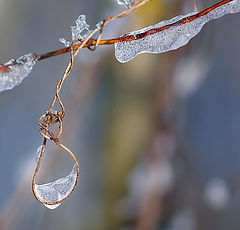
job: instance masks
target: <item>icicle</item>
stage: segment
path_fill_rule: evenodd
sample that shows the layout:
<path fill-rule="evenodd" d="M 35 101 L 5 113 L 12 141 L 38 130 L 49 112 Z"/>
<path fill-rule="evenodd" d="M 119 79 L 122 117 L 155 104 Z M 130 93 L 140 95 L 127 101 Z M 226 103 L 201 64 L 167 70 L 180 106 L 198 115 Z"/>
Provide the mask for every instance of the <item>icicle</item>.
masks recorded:
<path fill-rule="evenodd" d="M 137 55 L 143 53 L 161 53 L 176 49 L 181 47 L 187 44 L 189 40 L 198 34 L 203 26 L 203 25 L 212 20 L 217 19 L 227 14 L 240 12 L 240 0 L 234 0 L 216 8 L 204 15 L 191 21 L 188 21 L 184 23 L 181 23 L 180 20 L 196 14 L 198 13 L 194 12 L 184 16 L 178 16 L 172 19 L 165 21 L 163 21 L 155 25 L 151 26 L 145 28 L 128 34 L 122 37 L 133 35 L 135 39 L 131 41 L 121 42 L 115 44 L 115 55 L 117 60 L 123 63 L 127 62 L 132 59 Z M 153 33 L 143 36 L 145 32 L 153 31 L 156 29 L 164 27 L 165 26 L 167 27 L 159 32 Z"/>
<path fill-rule="evenodd" d="M 40 185 L 35 184 L 36 193 L 39 198 L 43 201 L 50 202 L 56 202 L 60 200 L 61 200 L 70 194 L 76 182 L 77 178 L 77 167 L 75 163 L 74 165 L 71 172 L 68 176 L 64 177 L 52 182 Z M 45 204 L 46 207 L 50 209 L 54 209 L 58 207 L 61 203 L 54 205 L 49 205 Z"/>
<path fill-rule="evenodd" d="M 114 0 L 117 4 L 122 5 L 123 5 L 128 8 L 132 8 L 130 7 L 134 4 L 135 0 Z"/>
<path fill-rule="evenodd" d="M 89 35 L 89 34 L 93 31 L 89 30 L 89 26 L 86 22 L 86 16 L 84 15 L 80 15 L 76 21 L 75 20 L 76 25 L 75 26 L 71 26 L 72 37 L 72 41 L 80 39 L 83 40 L 85 40 Z M 66 47 L 71 45 L 71 42 L 70 42 L 63 38 L 60 38 L 59 41 L 63 43 Z"/>
<path fill-rule="evenodd" d="M 11 89 L 20 84 L 24 78 L 26 78 L 30 73 L 33 67 L 36 63 L 38 60 L 38 56 L 35 54 L 32 53 L 22 56 L 16 60 L 12 59 L 3 65 L 1 66 L 0 64 L 0 92 Z"/>

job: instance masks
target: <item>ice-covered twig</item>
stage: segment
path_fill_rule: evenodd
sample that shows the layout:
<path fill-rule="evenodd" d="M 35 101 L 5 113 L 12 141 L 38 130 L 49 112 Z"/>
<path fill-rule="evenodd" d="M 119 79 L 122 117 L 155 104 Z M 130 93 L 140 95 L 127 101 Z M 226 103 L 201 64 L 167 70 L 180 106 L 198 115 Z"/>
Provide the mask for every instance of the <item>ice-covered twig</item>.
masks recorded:
<path fill-rule="evenodd" d="M 12 59 L 3 65 L 0 65 L 0 92 L 11 89 L 21 83 L 23 79 L 27 77 L 38 60 L 38 55 L 31 53 L 20 57 L 21 58 L 16 59 Z"/>
<path fill-rule="evenodd" d="M 192 38 L 198 34 L 203 26 L 208 22 L 212 20 L 217 19 L 227 14 L 240 12 L 240 0 L 233 0 L 231 1 L 227 0 L 219 3 L 199 13 L 193 12 L 187 15 L 182 16 L 178 16 L 166 21 L 163 21 L 155 25 L 151 26 L 145 28 L 128 34 L 123 36 L 123 41 L 115 44 L 115 55 L 118 61 L 124 63 L 132 59 L 137 55 L 143 53 L 161 53 L 177 49 L 187 44 Z"/>
<path fill-rule="evenodd" d="M 182 26 L 182 25 L 190 23 L 197 19 L 201 18 L 201 17 L 209 15 L 211 16 L 211 12 L 218 8 L 219 8 L 221 12 L 221 8 L 220 7 L 224 6 L 227 8 L 233 4 L 234 6 L 237 1 L 239 5 L 239 0 L 224 0 L 198 13 L 191 13 L 194 14 L 190 16 L 184 15 L 186 16 L 179 16 L 178 20 L 173 23 L 167 24 L 159 28 L 154 28 L 157 26 L 156 25 L 160 25 L 161 22 L 152 27 L 155 27 L 151 29 L 148 27 L 144 29 L 135 32 L 139 32 L 139 34 L 127 34 L 117 38 L 102 40 L 99 41 L 98 45 L 110 45 L 118 43 L 129 42 L 142 39 L 144 38 L 155 34 L 166 30 L 172 27 Z M 52 57 L 71 52 L 71 48 L 70 46 L 65 48 L 53 51 L 39 55 L 39 60 L 41 60 Z M 96 45 L 96 39 L 90 38 L 83 47 L 90 47 Z M 8 71 L 8 66 L 4 65 L 3 65 L 1 66 L 0 67 L 0 72 L 3 72 Z M 240 11 L 236 11 L 230 12 L 231 11 L 224 12 L 224 10 L 223 9 L 221 17 L 229 13 L 235 13 Z M 73 50 L 77 50 L 81 45 L 82 44 L 76 44 L 72 46 Z M 142 3 L 143 4 L 149 1 L 150 0 L 145 0 L 139 1 L 137 1 Z M 173 19 L 177 20 L 177 17 L 174 18 L 168 21 L 164 21 L 165 23 L 168 22 L 173 21 Z M 123 12 L 130 12 L 128 11 L 133 9 L 131 8 Z M 217 19 L 215 18 L 211 18 L 210 20 Z M 149 30 L 145 29 L 149 28 Z M 121 17 L 123 16 L 118 16 Z"/>
<path fill-rule="evenodd" d="M 104 40 L 100 40 L 104 28 L 106 24 L 117 18 L 123 17 L 129 14 L 134 9 L 135 9 L 149 1 L 150 0 L 139 0 L 134 3 L 132 7 L 125 11 L 117 15 L 114 15 L 106 18 L 101 26 L 92 31 L 82 42 L 80 37 L 76 37 L 81 41 L 74 40 L 70 47 L 37 56 L 36 61 L 71 51 L 71 59 L 62 78 L 57 84 L 55 96 L 49 108 L 48 113 L 40 117 L 39 123 L 41 135 L 43 136 L 43 145 L 34 174 L 32 184 L 33 192 L 37 200 L 47 206 L 51 205 L 50 208 L 55 208 L 63 201 L 68 198 L 76 187 L 79 175 L 79 169 L 78 162 L 75 156 L 67 147 L 60 143 L 59 137 L 60 138 L 62 131 L 62 123 L 65 113 L 65 109 L 60 97 L 60 91 L 65 80 L 69 75 L 73 67 L 74 60 L 76 56 L 82 48 L 100 45 L 113 44 L 121 45 L 125 44 L 129 44 L 132 42 L 141 42 L 146 39 L 154 39 L 150 41 L 154 42 L 154 48 L 162 50 L 161 43 L 157 44 L 153 37 L 156 36 L 159 42 L 159 36 L 166 32 L 169 37 L 169 31 L 183 28 L 182 34 L 184 34 L 184 28 L 186 28 L 197 22 L 203 20 L 202 24 L 193 30 L 192 34 L 188 37 L 192 37 L 198 33 L 203 25 L 208 21 L 218 18 L 226 14 L 231 13 L 239 12 L 239 0 L 225 0 L 199 13 L 192 13 L 186 16 L 178 16 L 166 22 L 157 23 L 157 25 L 140 30 L 135 33 L 131 33 L 115 39 Z M 67 186 L 67 190 L 60 190 L 64 187 L 54 188 L 50 194 L 54 195 L 54 197 L 45 194 L 50 189 L 49 184 L 47 184 L 40 186 L 36 184 L 36 179 L 44 152 L 47 141 L 53 141 L 60 147 L 68 152 L 75 161 L 76 167 L 70 175 L 74 175 L 74 179 L 70 186 Z M 129 60 L 141 52 L 157 52 L 142 46 L 144 47 L 133 54 L 131 49 L 126 51 L 130 53 L 130 57 L 126 55 L 127 59 L 123 59 L 123 62 Z M 0 67 L 0 71 L 4 74 L 13 73 L 13 63 L 7 63 Z M 56 135 L 48 129 L 53 125 L 59 123 L 59 131 Z M 62 111 L 53 114 L 52 112 L 56 102 L 58 102 Z M 177 39 L 177 43 L 174 47 L 181 46 L 187 43 L 185 40 L 183 41 Z M 64 178 L 50 184 L 55 186 L 59 182 L 63 183 Z M 100 34 L 97 39 L 91 38 L 100 30 Z M 173 45 L 166 47 L 164 52 L 173 49 Z M 29 62 L 27 62 L 23 64 L 24 67 Z M 43 190 L 39 191 L 39 188 L 44 188 Z M 176 33 L 173 33 L 173 37 L 175 37 Z M 56 192 L 55 196 L 52 192 Z M 175 40 L 174 39 L 172 44 L 174 44 Z M 55 197 L 57 193 L 58 198 Z M 75 42 L 81 42 L 78 44 Z"/>
<path fill-rule="evenodd" d="M 150 47 L 143 47 L 137 54 L 144 52 L 148 52 L 159 53 L 156 49 L 162 50 L 163 45 L 162 47 L 161 43 L 165 40 L 161 40 L 162 36 L 166 34 L 166 32 L 169 37 L 173 33 L 173 37 L 178 40 L 177 44 L 181 44 L 181 46 L 176 46 L 178 48 L 184 45 L 194 36 L 199 33 L 203 25 L 209 21 L 216 19 L 230 13 L 235 13 L 239 12 L 239 0 L 224 0 L 198 13 L 194 12 L 184 16 L 178 16 L 170 20 L 161 22 L 153 26 L 148 27 L 141 30 L 130 33 L 117 38 L 104 40 L 99 41 L 98 45 L 110 45 L 114 44 L 121 50 L 126 48 L 126 51 L 129 51 L 127 46 L 133 46 L 130 48 L 134 49 L 136 48 L 134 42 L 138 40 L 145 39 L 143 43 L 147 43 Z M 61 49 L 44 54 L 40 55 L 40 60 L 70 52 L 72 47 L 66 47 L 68 48 Z M 90 39 L 83 47 L 90 47 L 96 45 L 96 39 Z M 171 40 L 168 45 L 163 52 L 170 50 L 175 49 L 176 44 L 171 46 Z M 117 58 L 118 56 L 121 62 L 128 61 L 121 57 L 117 50 Z M 73 50 L 77 50 L 81 44 L 78 44 L 73 46 Z M 147 38 L 153 36 L 157 37 L 157 43 L 155 39 Z M 123 52 L 122 55 L 124 55 L 128 52 Z M 142 50 L 147 48 L 151 50 Z M 182 32 L 178 33 L 178 29 Z M 150 48 L 152 44 L 154 47 Z"/>

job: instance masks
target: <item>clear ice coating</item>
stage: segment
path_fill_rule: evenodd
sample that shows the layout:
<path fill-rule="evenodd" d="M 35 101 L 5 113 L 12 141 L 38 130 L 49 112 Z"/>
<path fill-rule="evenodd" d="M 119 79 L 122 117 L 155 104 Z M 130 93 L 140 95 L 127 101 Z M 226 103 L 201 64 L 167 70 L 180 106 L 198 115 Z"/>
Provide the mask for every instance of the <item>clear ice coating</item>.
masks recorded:
<path fill-rule="evenodd" d="M 114 0 L 117 4 L 122 5 L 123 5 L 128 8 L 132 8 L 130 7 L 134 4 L 135 0 Z"/>
<path fill-rule="evenodd" d="M 240 0 L 234 0 L 230 2 L 216 8 L 210 12 L 205 15 L 198 18 L 190 22 L 186 23 L 182 25 L 176 25 L 169 28 L 160 32 L 147 36 L 141 39 L 125 42 L 115 43 L 115 56 L 118 61 L 123 63 L 127 62 L 132 59 L 137 55 L 143 53 L 161 53 L 176 49 L 181 47 L 187 44 L 189 40 L 198 34 L 203 26 L 203 25 L 212 20 L 217 19 L 227 14 L 240 12 Z M 148 31 L 152 29 L 159 28 L 176 22 L 184 18 L 198 13 L 194 12 L 190 13 L 190 14 L 182 16 L 183 15 L 177 16 L 169 20 L 163 21 L 155 25 L 147 27 L 143 29 L 129 33 L 128 35 L 136 35 Z"/>
<path fill-rule="evenodd" d="M 42 145 L 38 147 L 36 152 L 35 159 L 35 160 L 37 164 L 40 158 L 41 153 L 43 145 Z"/>
<path fill-rule="evenodd" d="M 84 15 L 80 15 L 76 21 L 75 20 L 76 25 L 75 26 L 71 26 L 72 37 L 72 41 L 80 39 L 80 40 L 84 40 L 89 36 L 92 31 L 90 29 L 89 31 L 89 26 L 86 22 L 86 16 Z M 71 42 L 70 42 L 63 38 L 60 38 L 59 41 L 63 43 L 66 47 L 71 46 Z"/>
<path fill-rule="evenodd" d="M 31 53 L 20 57 L 21 58 L 16 59 L 12 59 L 3 65 L 1 66 L 0 64 L 0 92 L 11 89 L 20 84 L 24 78 L 26 78 L 30 73 L 33 67 L 36 63 L 38 61 L 37 56 L 36 54 Z M 1 67 L 7 67 L 6 71 L 1 71 Z"/>
<path fill-rule="evenodd" d="M 43 201 L 50 202 L 56 202 L 61 200 L 70 194 L 73 189 L 77 179 L 77 167 L 75 163 L 74 165 L 71 172 L 68 176 L 64 177 L 52 182 L 40 185 L 35 184 L 36 193 L 39 198 Z M 58 207 L 61 203 L 54 205 L 50 205 L 44 204 L 47 208 L 52 209 L 54 209 Z"/>

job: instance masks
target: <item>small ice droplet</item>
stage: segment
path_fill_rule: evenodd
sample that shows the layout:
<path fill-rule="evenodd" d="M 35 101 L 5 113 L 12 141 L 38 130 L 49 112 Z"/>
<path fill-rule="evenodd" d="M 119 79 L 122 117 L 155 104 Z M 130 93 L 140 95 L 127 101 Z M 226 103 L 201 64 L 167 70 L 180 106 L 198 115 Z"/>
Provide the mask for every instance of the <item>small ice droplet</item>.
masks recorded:
<path fill-rule="evenodd" d="M 71 172 L 68 176 L 64 177 L 52 182 L 40 185 L 35 184 L 36 193 L 39 198 L 43 201 L 48 202 L 56 202 L 61 200 L 70 194 L 73 189 L 77 179 L 77 167 L 75 163 L 74 165 Z M 54 209 L 60 205 L 61 203 L 54 205 L 48 205 L 44 204 L 47 208 L 52 209 Z"/>
<path fill-rule="evenodd" d="M 36 152 L 35 159 L 35 160 L 37 164 L 40 158 L 41 153 L 43 145 L 42 145 L 38 147 Z"/>
<path fill-rule="evenodd" d="M 80 39 L 80 40 L 84 40 L 89 36 L 92 31 L 90 29 L 89 31 L 89 26 L 86 22 L 86 16 L 84 15 L 80 15 L 76 21 L 75 20 L 76 25 L 75 26 L 71 26 L 72 40 L 72 41 Z M 60 38 L 59 41 L 63 43 L 66 47 L 71 45 L 71 42 L 70 42 L 63 38 Z"/>
<path fill-rule="evenodd" d="M 0 64 L 0 92 L 11 89 L 20 84 L 24 78 L 26 78 L 30 73 L 33 67 L 36 63 L 38 60 L 38 56 L 35 54 L 31 53 L 20 57 L 21 58 L 16 59 L 12 59 L 3 65 L 1 66 Z M 2 67 L 7 67 L 7 71 L 1 71 Z"/>
<path fill-rule="evenodd" d="M 132 8 L 130 7 L 134 4 L 135 0 L 113 0 L 119 5 L 123 5 L 128 8 Z"/>
<path fill-rule="evenodd" d="M 139 54 L 144 53 L 161 53 L 177 49 L 187 44 L 189 41 L 191 39 L 198 34 L 203 26 L 208 22 L 212 20 L 217 19 L 227 14 L 240 12 L 240 0 L 234 0 L 218 7 L 204 15 L 192 21 L 182 24 L 177 22 L 182 19 L 196 14 L 196 12 L 193 12 L 187 15 L 182 16 L 182 15 L 173 18 L 169 20 L 164 21 L 137 31 L 132 32 L 126 35 L 132 35 L 136 38 L 137 37 L 141 38 L 135 40 L 124 42 L 115 43 L 115 56 L 118 61 L 123 63 L 127 62 L 132 59 Z M 145 32 L 163 27 L 170 24 L 175 24 L 168 28 L 164 29 L 159 32 L 153 33 L 147 36 L 141 37 L 136 35 L 144 35 Z"/>
<path fill-rule="evenodd" d="M 101 21 L 97 23 L 96 26 L 97 28 L 101 28 L 102 24 L 103 26 L 103 21 Z"/>
<path fill-rule="evenodd" d="M 56 110 L 51 110 L 51 113 L 55 115 L 59 114 L 58 113 Z M 45 114 L 49 114 L 49 110 L 48 112 L 47 110 Z"/>
<path fill-rule="evenodd" d="M 67 47 L 71 46 L 71 42 L 69 42 L 65 39 L 63 38 L 59 38 L 59 41 L 65 45 Z"/>

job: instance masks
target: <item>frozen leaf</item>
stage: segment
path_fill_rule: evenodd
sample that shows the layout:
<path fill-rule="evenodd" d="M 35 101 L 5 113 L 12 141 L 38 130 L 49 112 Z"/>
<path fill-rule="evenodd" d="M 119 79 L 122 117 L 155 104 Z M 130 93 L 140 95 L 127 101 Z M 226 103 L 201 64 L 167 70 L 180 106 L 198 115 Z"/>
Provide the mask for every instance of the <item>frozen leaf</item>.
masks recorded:
<path fill-rule="evenodd" d="M 123 5 L 128 8 L 132 8 L 130 7 L 134 4 L 135 0 L 114 0 L 117 4 L 122 5 Z"/>
<path fill-rule="evenodd" d="M 12 59 L 3 65 L 1 66 L 0 64 L 0 92 L 11 89 L 16 86 L 20 84 L 25 77 L 27 77 L 38 60 L 38 56 L 35 54 L 32 53 L 22 56 L 16 60 Z"/>
<path fill-rule="evenodd" d="M 89 36 L 92 31 L 90 29 L 89 31 L 89 26 L 86 22 L 86 16 L 84 15 L 80 15 L 76 21 L 75 20 L 76 25 L 75 26 L 71 26 L 72 37 L 72 41 L 77 40 L 84 40 Z M 63 43 L 66 47 L 71 45 L 71 42 L 70 42 L 63 38 L 60 38 L 59 41 Z"/>
<path fill-rule="evenodd" d="M 193 12 L 187 15 L 182 16 L 178 16 L 169 20 L 163 21 L 155 25 L 147 27 L 143 29 L 124 35 L 123 37 L 130 37 L 129 41 L 125 41 L 121 42 L 115 44 L 115 55 L 118 61 L 123 63 L 127 62 L 132 59 L 137 55 L 143 53 L 161 53 L 176 49 L 181 47 L 187 44 L 189 40 L 198 34 L 203 26 L 203 25 L 212 20 L 217 19 L 227 14 L 240 12 L 240 0 L 234 0 L 232 1 L 221 5 L 201 16 L 193 17 L 199 13 Z"/>
<path fill-rule="evenodd" d="M 35 184 L 36 193 L 39 198 L 43 201 L 48 202 L 56 202 L 61 200 L 69 195 L 73 189 L 77 179 L 77 167 L 75 163 L 74 165 L 71 172 L 68 176 L 64 177 L 52 182 L 40 185 Z M 61 203 L 54 205 L 50 205 L 44 204 L 47 208 L 52 209 L 54 209 L 60 205 Z"/>

